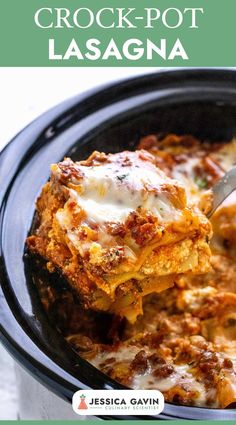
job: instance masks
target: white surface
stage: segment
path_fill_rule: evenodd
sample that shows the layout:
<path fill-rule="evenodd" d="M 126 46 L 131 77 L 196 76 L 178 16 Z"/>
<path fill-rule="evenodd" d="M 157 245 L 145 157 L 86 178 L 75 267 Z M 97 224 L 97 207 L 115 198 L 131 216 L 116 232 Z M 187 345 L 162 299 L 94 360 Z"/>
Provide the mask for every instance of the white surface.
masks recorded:
<path fill-rule="evenodd" d="M 86 416 L 78 416 L 73 410 L 71 405 L 57 396 L 42 385 L 18 365 L 17 364 L 16 369 L 17 386 L 21 395 L 19 398 L 19 418 L 22 420 L 73 420 L 86 419 Z"/>
<path fill-rule="evenodd" d="M 16 387 L 14 366 L 13 362 L 11 358 L 2 346 L 0 344 L 0 360 L 1 358 L 0 367 L 0 420 L 10 420 L 17 419 L 17 392 Z"/>
<path fill-rule="evenodd" d="M 67 98 L 98 85 L 107 82 L 118 79 L 123 77 L 152 72 L 155 68 L 49 68 L 0 68 L 0 115 L 1 119 L 0 134 L 0 151 L 13 136 L 31 121 L 39 115 L 51 107 Z M 0 344 L 0 419 L 17 419 L 17 399 L 13 361 Z"/>
<path fill-rule="evenodd" d="M 96 86 L 110 81 L 125 77 L 154 71 L 157 68 L 0 68 L 0 115 L 1 119 L 0 134 L 0 149 L 22 128 L 39 115 L 51 107 L 65 99 Z"/>

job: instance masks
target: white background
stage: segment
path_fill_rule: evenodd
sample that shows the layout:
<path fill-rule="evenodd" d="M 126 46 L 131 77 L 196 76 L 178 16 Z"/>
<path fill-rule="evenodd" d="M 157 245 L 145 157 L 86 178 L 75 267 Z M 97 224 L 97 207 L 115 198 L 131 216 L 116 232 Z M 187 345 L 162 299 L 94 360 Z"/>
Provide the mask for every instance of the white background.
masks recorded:
<path fill-rule="evenodd" d="M 51 107 L 67 98 L 103 83 L 125 77 L 154 71 L 154 68 L 0 68 L 0 150 L 4 147 L 13 136 L 31 121 L 39 115 Z M 17 397 L 13 362 L 10 357 L 0 345 L 0 419 L 17 419 Z"/>
<path fill-rule="evenodd" d="M 43 112 L 65 99 L 103 83 L 134 75 L 153 72 L 156 68 L 0 68 L 0 150 L 18 131 Z"/>

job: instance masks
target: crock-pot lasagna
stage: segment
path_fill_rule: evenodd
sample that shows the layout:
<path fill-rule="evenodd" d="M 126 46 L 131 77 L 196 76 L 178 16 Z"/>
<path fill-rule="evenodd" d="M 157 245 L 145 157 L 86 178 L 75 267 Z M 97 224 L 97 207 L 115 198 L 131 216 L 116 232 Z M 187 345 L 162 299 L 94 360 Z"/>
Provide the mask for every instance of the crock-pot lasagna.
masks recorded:
<path fill-rule="evenodd" d="M 173 285 L 177 275 L 189 272 L 202 273 L 209 270 L 210 249 L 208 244 L 211 233 L 211 226 L 206 217 L 187 195 L 183 183 L 169 177 L 159 168 L 155 157 L 143 149 L 135 152 L 123 152 L 115 154 L 93 153 L 86 161 L 76 162 L 66 158 L 62 163 L 52 165 L 50 182 L 46 184 L 37 203 L 37 208 L 39 223 L 35 233 L 27 240 L 31 251 L 41 254 L 48 262 L 48 270 L 58 268 L 78 293 L 85 306 L 98 311 L 108 311 L 134 322 L 142 310 L 142 297 L 150 293 L 161 291 Z"/>
<path fill-rule="evenodd" d="M 213 216 L 210 224 L 205 215 L 211 206 L 210 188 L 236 163 L 236 142 L 218 143 L 201 142 L 189 136 L 182 137 L 170 135 L 162 139 L 152 135 L 141 140 L 136 152 L 124 152 L 112 155 L 95 153 L 86 161 L 73 163 L 69 158 L 52 167 L 51 179 L 45 186 L 37 203 L 37 220 L 28 242 L 29 250 L 43 257 L 46 261 L 48 270 L 52 273 L 59 271 L 69 283 L 60 285 L 56 279 L 54 284 L 41 273 L 47 273 L 39 266 L 39 276 L 34 279 L 49 317 L 61 332 L 75 352 L 81 355 L 108 376 L 128 387 L 138 389 L 159 389 L 164 395 L 166 401 L 186 405 L 225 408 L 236 403 L 236 235 L 236 202 L 233 195 Z"/>

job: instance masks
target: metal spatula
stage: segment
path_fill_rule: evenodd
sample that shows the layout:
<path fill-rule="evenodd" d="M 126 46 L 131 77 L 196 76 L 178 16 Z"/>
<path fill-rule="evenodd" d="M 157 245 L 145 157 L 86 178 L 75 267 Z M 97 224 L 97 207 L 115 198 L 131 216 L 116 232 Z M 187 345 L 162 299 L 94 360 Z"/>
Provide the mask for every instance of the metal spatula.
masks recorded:
<path fill-rule="evenodd" d="M 207 214 L 208 218 L 212 215 L 215 211 L 231 193 L 235 190 L 236 190 L 236 166 L 234 166 L 230 171 L 226 173 L 222 179 L 217 182 L 212 188 L 213 196 L 213 203 L 211 211 Z"/>

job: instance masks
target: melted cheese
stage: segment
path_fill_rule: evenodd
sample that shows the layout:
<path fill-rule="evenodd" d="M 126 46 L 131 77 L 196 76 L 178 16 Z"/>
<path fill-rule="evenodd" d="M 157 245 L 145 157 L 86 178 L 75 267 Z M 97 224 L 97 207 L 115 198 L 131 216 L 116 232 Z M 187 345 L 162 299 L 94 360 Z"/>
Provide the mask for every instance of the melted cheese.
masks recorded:
<path fill-rule="evenodd" d="M 151 162 L 143 161 L 137 157 L 137 154 L 129 152 L 129 157 L 132 161 L 131 165 L 124 166 L 117 161 L 105 163 L 100 165 L 92 166 L 86 166 L 80 165 L 79 169 L 84 178 L 78 180 L 74 179 L 73 184 L 78 186 L 76 191 L 74 188 L 69 190 L 70 198 L 74 200 L 85 212 L 90 221 L 97 223 L 112 222 L 124 222 L 130 213 L 140 207 L 152 212 L 160 220 L 166 222 L 178 221 L 182 213 L 174 206 L 165 190 L 162 189 L 163 186 L 174 186 L 183 191 L 184 190 L 181 184 L 175 180 L 167 177 L 162 171 L 157 169 Z M 56 215 L 61 224 L 67 220 L 61 213 Z"/>
<path fill-rule="evenodd" d="M 199 382 L 189 371 L 189 367 L 188 364 L 174 365 L 174 372 L 169 377 L 157 379 L 153 374 L 152 368 L 149 367 L 145 374 L 136 374 L 132 383 L 132 389 L 157 389 L 162 392 L 166 392 L 177 386 L 180 387 L 189 388 L 187 389 L 198 393 L 198 397 L 195 398 L 195 406 L 202 406 L 206 398 L 206 390 L 204 384 Z M 99 369 L 107 362 L 108 362 L 109 367 L 113 365 L 117 365 L 121 362 L 126 362 L 131 363 L 135 355 L 140 351 L 140 347 L 133 346 L 125 346 L 121 347 L 116 351 L 101 352 L 89 362 Z M 147 350 L 148 354 L 151 355 L 152 351 Z"/>
<path fill-rule="evenodd" d="M 187 162 L 176 164 L 173 170 L 172 169 L 172 174 L 173 178 L 182 183 L 185 188 L 187 191 L 188 195 L 192 196 L 200 194 L 199 193 L 199 189 L 196 183 L 195 182 L 195 178 L 194 167 L 196 167 L 197 166 L 199 162 L 199 158 L 189 158 Z"/>

